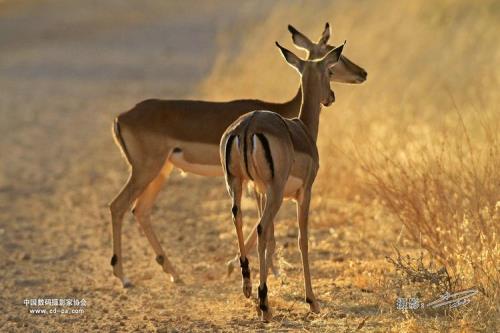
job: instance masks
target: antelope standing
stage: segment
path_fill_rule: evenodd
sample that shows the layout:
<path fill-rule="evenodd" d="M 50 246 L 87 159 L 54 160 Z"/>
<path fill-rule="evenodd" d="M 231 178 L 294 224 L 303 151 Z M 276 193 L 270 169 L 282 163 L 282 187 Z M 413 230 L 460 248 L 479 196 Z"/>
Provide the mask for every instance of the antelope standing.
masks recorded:
<path fill-rule="evenodd" d="M 180 281 L 179 276 L 166 255 L 152 228 L 150 221 L 151 209 L 158 194 L 173 168 L 177 167 L 185 172 L 206 176 L 223 176 L 218 150 L 220 139 L 227 126 L 240 116 L 251 111 L 262 109 L 271 110 L 286 118 L 297 117 L 301 105 L 302 93 L 300 87 L 295 97 L 284 103 L 273 103 L 257 100 L 236 100 L 228 102 L 214 102 L 183 100 L 165 100 L 151 99 L 143 101 L 130 110 L 121 114 L 115 119 L 113 131 L 116 142 L 131 167 L 131 171 L 127 182 L 110 204 L 112 225 L 113 253 L 111 260 L 114 275 L 120 279 L 124 287 L 132 286 L 130 282 L 124 275 L 122 263 L 121 232 L 123 216 L 130 207 L 155 252 L 157 261 L 166 273 L 171 274 L 171 281 Z M 292 35 L 294 43 L 308 52 L 311 59 L 325 54 L 334 47 L 327 44 L 330 34 L 328 22 L 319 41 L 314 43 L 290 25 L 288 28 Z M 339 63 L 329 74 L 332 81 L 347 83 L 362 83 L 366 78 L 367 72 L 345 57 L 341 57 Z M 255 237 L 250 236 L 248 251 L 255 243 Z M 234 261 L 230 261 L 228 267 L 230 271 Z"/>
<path fill-rule="evenodd" d="M 308 216 L 311 197 L 311 191 L 319 166 L 319 158 L 316 144 L 321 106 L 328 106 L 336 100 L 329 84 L 329 71 L 339 60 L 344 45 L 334 49 L 319 60 L 303 61 L 294 54 L 276 43 L 287 62 L 300 73 L 303 98 L 298 118 L 288 119 L 274 112 L 268 111 L 255 111 L 242 116 L 229 126 L 221 138 L 220 153 L 228 191 L 232 199 L 232 212 L 239 245 L 243 293 L 247 298 L 251 296 L 251 284 L 249 264 L 242 232 L 241 195 L 244 183 L 252 181 L 256 189 L 265 199 L 264 208 L 257 227 L 258 239 L 258 250 L 260 283 L 258 288 L 259 306 L 263 320 L 267 321 L 272 317 L 267 296 L 267 282 L 268 266 L 266 262 L 272 258 L 275 246 L 269 242 L 274 232 L 274 219 L 285 197 L 293 199 L 297 202 L 299 233 L 299 247 L 301 252 L 304 275 L 306 302 L 310 304 L 311 311 L 318 313 L 320 308 L 312 290 L 308 258 Z"/>

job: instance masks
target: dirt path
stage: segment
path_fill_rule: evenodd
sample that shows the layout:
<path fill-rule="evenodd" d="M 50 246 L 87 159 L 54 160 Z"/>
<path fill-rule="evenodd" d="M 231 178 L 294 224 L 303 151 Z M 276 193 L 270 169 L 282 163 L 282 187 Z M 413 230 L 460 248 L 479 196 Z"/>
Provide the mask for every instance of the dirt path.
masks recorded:
<path fill-rule="evenodd" d="M 162 1 L 111 1 L 28 1 L 0 3 L 0 172 L 0 331 L 19 331 L 191 331 L 256 329 L 265 327 L 256 320 L 255 303 L 242 297 L 238 273 L 225 280 L 225 261 L 231 258 L 236 249 L 228 199 L 222 179 L 208 179 L 192 176 L 184 178 L 176 171 L 160 197 L 153 218 L 157 234 L 187 283 L 183 287 L 172 286 L 155 261 L 152 250 L 129 215 L 124 224 L 124 268 L 136 287 L 124 290 L 113 276 L 109 261 L 111 254 L 110 226 L 107 205 L 126 179 L 127 169 L 110 136 L 110 126 L 113 116 L 144 98 L 155 96 L 176 97 L 195 94 L 193 89 L 211 67 L 215 54 L 217 29 L 231 24 L 244 9 L 247 15 L 264 15 L 264 8 L 232 5 L 222 13 L 200 3 L 166 4 Z M 360 241 L 367 232 L 393 232 L 336 224 L 339 229 L 313 223 L 319 218 L 314 213 L 311 240 L 314 284 L 324 310 L 321 316 L 309 316 L 303 298 L 300 259 L 297 249 L 293 205 L 287 204 L 281 215 L 276 237 L 284 274 L 279 278 L 270 277 L 270 299 L 276 310 L 276 320 L 267 327 L 283 330 L 308 329 L 325 331 L 356 327 L 367 315 L 378 313 L 380 307 L 373 293 L 371 280 L 350 280 L 350 276 L 367 269 L 362 264 L 352 265 L 355 259 L 372 260 L 383 257 L 384 251 L 372 242 L 350 251 L 352 244 Z M 31 315 L 23 300 L 35 298 L 65 298 L 85 299 L 87 303 L 84 314 Z M 354 212 L 340 211 L 338 220 L 355 222 L 359 218 Z M 251 218 L 255 217 L 252 202 L 248 199 L 243 203 Z M 374 273 L 384 266 L 371 267 Z M 331 251 L 333 242 L 339 246 Z"/>

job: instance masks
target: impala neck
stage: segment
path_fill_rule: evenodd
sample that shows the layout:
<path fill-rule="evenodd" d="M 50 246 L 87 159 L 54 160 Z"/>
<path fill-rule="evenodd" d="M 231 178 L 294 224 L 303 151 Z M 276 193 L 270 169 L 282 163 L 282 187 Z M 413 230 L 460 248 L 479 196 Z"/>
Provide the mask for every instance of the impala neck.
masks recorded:
<path fill-rule="evenodd" d="M 300 85 L 296 94 L 292 99 L 288 101 L 283 104 L 283 112 L 282 116 L 286 118 L 293 118 L 298 117 L 300 110 L 303 96 L 301 87 Z"/>
<path fill-rule="evenodd" d="M 320 100 L 320 90 L 311 85 L 307 78 L 303 78 L 302 83 L 303 90 L 302 93 L 302 104 L 300 109 L 299 118 L 307 128 L 314 142 L 316 142 L 318 136 L 319 118 L 321 109 Z"/>

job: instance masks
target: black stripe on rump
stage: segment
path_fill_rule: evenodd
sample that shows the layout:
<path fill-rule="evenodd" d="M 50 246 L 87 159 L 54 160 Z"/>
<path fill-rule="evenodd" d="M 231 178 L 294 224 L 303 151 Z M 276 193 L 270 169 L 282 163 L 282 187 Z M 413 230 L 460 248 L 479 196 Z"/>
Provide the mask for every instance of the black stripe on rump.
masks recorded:
<path fill-rule="evenodd" d="M 265 157 L 268 163 L 271 170 L 271 174 L 273 179 L 274 177 L 274 165 L 269 143 L 266 137 L 261 133 L 257 133 L 255 134 L 260 141 L 263 146 L 265 153 Z"/>
<path fill-rule="evenodd" d="M 232 134 L 231 134 L 228 138 L 226 142 L 225 151 L 225 166 L 227 174 L 230 175 L 229 167 L 231 151 L 231 147 L 236 135 Z"/>

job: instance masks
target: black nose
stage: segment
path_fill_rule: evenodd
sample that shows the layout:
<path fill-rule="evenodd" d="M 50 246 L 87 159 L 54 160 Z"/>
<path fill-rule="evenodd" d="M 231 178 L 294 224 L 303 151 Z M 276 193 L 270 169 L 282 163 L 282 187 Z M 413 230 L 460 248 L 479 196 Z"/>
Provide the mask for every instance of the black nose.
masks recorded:
<path fill-rule="evenodd" d="M 330 95 L 327 101 L 327 102 L 323 105 L 327 107 L 329 106 L 335 102 L 335 95 L 332 90 L 332 93 L 331 91 Z"/>
<path fill-rule="evenodd" d="M 354 84 L 355 83 L 362 83 L 366 81 L 367 77 L 367 72 L 363 70 L 355 80 Z"/>

